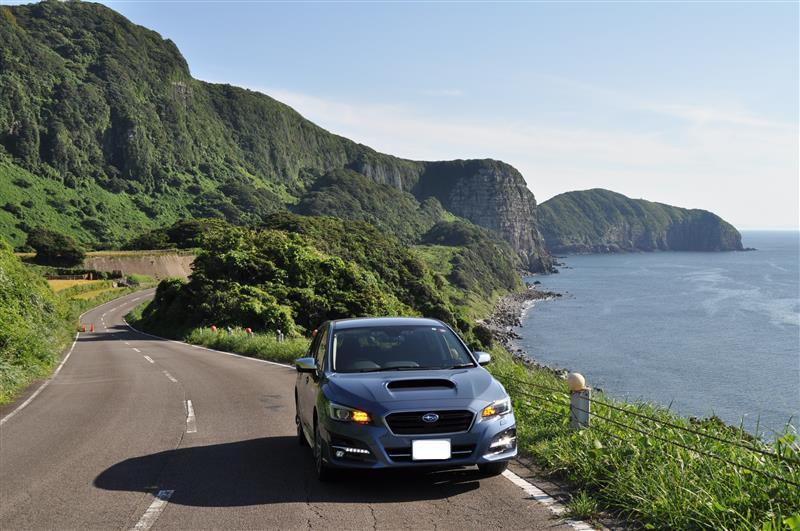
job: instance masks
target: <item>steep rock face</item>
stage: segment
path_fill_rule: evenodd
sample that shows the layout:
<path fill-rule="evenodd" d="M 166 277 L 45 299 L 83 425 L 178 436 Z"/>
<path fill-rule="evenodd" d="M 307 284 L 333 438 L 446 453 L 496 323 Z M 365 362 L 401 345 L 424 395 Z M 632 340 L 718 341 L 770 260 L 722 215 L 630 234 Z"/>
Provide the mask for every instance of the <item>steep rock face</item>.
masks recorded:
<path fill-rule="evenodd" d="M 549 250 L 556 253 L 599 253 L 666 250 L 687 251 L 717 251 L 742 250 L 741 235 L 734 227 L 711 212 L 695 209 L 685 209 L 643 200 L 632 199 L 617 193 L 600 189 L 562 193 L 539 206 L 540 226 Z"/>
<path fill-rule="evenodd" d="M 40 217 L 59 217 L 62 227 L 91 227 L 76 234 L 89 244 L 115 245 L 114 238 L 131 235 L 103 231 L 102 214 L 92 213 L 102 202 L 103 191 L 122 195 L 130 205 L 128 217 L 118 221 L 130 233 L 170 224 L 180 218 L 222 217 L 236 224 L 259 224 L 263 216 L 297 202 L 318 178 L 332 170 L 347 168 L 405 192 L 411 192 L 421 201 L 432 195 L 455 214 L 496 232 L 513 246 L 530 270 L 548 271 L 551 262 L 536 227 L 536 203 L 518 172 L 506 164 L 490 161 L 417 162 L 386 155 L 320 128 L 287 106 L 263 94 L 228 85 L 207 83 L 192 78 L 187 63 L 174 44 L 152 31 L 133 24 L 109 8 L 93 3 L 44 1 L 33 5 L 0 6 L 0 141 L 0 158 L 73 190 L 93 186 L 102 189 L 73 212 L 42 204 Z M 4 220 L 25 232 L 27 220 Z M 0 203 L 7 201 L 0 189 Z"/>
<path fill-rule="evenodd" d="M 552 259 L 547 251 L 538 228 L 536 199 L 528 188 L 521 174 L 511 166 L 502 162 L 488 159 L 484 160 L 462 160 L 426 163 L 425 170 L 413 191 L 418 198 L 433 196 L 439 200 L 445 209 L 476 224 L 494 231 L 502 236 L 520 256 L 525 267 L 534 272 L 550 272 L 553 268 Z"/>

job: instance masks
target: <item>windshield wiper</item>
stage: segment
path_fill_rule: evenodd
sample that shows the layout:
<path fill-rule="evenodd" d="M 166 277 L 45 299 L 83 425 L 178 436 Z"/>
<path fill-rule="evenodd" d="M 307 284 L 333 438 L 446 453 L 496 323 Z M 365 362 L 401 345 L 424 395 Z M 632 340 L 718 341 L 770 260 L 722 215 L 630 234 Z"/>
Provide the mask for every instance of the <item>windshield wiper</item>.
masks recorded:
<path fill-rule="evenodd" d="M 472 363 L 463 363 L 465 364 L 460 364 L 447 367 L 443 367 L 440 369 L 444 370 L 452 369 L 465 368 L 472 367 L 476 366 Z"/>
<path fill-rule="evenodd" d="M 353 371 L 346 371 L 348 372 L 357 373 L 376 372 L 391 371 L 414 370 L 425 370 L 432 369 L 427 367 L 407 366 L 399 366 L 397 367 L 391 367 L 371 368 L 361 369 Z"/>

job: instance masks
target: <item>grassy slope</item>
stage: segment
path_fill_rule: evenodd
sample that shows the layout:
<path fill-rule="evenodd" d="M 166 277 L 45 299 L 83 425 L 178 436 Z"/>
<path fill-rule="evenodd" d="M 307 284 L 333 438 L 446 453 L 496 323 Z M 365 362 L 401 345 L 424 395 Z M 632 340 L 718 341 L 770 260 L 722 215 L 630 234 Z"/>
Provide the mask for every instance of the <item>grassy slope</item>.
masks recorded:
<path fill-rule="evenodd" d="M 60 351 L 70 338 L 66 325 L 68 310 L 63 300 L 55 295 L 43 278 L 30 271 L 15 257 L 6 243 L 0 238 L 0 403 L 8 402 L 17 390 L 35 378 L 46 375 Z"/>

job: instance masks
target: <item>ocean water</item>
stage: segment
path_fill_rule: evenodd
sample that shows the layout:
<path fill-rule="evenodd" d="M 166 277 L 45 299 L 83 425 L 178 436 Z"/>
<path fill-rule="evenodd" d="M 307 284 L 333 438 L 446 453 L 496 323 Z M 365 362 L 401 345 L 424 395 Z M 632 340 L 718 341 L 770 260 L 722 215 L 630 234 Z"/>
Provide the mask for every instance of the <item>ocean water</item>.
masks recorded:
<path fill-rule="evenodd" d="M 600 387 L 613 396 L 659 403 L 687 416 L 715 416 L 768 437 L 790 422 L 796 430 L 800 422 L 800 232 L 748 231 L 742 233 L 744 245 L 758 251 L 717 253 L 673 252 L 606 255 L 567 256 L 559 274 L 527 279 L 541 281 L 542 287 L 565 295 L 559 300 L 539 302 L 523 316 L 518 345 L 539 362 L 583 373 L 591 387 Z"/>

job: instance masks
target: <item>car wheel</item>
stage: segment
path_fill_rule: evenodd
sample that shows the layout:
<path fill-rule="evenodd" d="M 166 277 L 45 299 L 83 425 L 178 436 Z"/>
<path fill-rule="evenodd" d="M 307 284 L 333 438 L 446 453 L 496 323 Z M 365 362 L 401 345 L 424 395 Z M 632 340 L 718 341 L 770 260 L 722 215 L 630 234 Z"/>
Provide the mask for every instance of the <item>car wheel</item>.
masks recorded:
<path fill-rule="evenodd" d="M 313 451 L 315 470 L 317 477 L 320 481 L 327 481 L 333 478 L 332 470 L 325 464 L 323 459 L 324 453 L 324 441 L 323 441 L 320 433 L 319 424 L 315 418 L 314 443 Z"/>
<path fill-rule="evenodd" d="M 508 466 L 508 461 L 500 461 L 502 462 L 497 462 L 481 464 L 478 465 L 478 468 L 481 474 L 485 476 L 494 476 L 502 474 L 506 470 Z"/>

